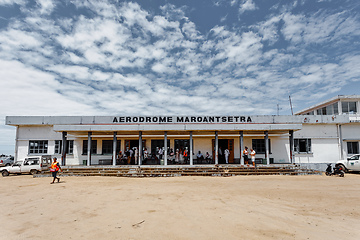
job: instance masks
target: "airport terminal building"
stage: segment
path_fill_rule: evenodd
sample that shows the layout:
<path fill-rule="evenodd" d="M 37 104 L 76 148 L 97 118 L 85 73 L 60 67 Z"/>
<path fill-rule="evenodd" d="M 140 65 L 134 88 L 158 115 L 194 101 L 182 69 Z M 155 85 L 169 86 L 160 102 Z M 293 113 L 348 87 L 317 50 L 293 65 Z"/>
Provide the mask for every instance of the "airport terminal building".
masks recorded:
<path fill-rule="evenodd" d="M 360 114 L 359 109 L 360 95 L 350 95 L 348 96 L 338 96 L 298 112 L 294 115 L 282 115 L 278 116 L 268 115 L 200 116 L 51 116 L 6 116 L 6 124 L 16 126 L 15 160 L 20 160 L 30 156 L 40 155 L 62 159 L 62 165 L 164 165 L 181 164 L 188 165 L 211 164 L 225 164 L 224 151 L 228 150 L 228 164 L 244 164 L 242 153 L 245 147 L 256 150 L 256 161 L 261 164 L 292 163 L 330 163 L 359 152 L 360 134 Z M 204 157 L 199 157 L 199 150 Z M 207 160 L 205 154 L 211 155 Z"/>

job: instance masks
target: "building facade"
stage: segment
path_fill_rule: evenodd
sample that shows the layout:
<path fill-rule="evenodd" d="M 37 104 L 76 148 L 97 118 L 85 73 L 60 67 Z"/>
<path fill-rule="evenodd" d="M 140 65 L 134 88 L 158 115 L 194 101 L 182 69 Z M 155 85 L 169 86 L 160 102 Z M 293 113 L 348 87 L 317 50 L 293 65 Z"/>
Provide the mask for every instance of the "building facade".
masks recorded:
<path fill-rule="evenodd" d="M 16 137 L 15 156 L 16 160 L 21 160 L 28 156 L 41 155 L 61 158 L 64 165 L 155 165 L 186 164 L 190 165 L 205 164 L 244 164 L 242 153 L 245 147 L 255 150 L 258 163 L 266 164 L 287 163 L 324 163 L 333 162 L 359 152 L 360 132 L 360 116 L 358 112 L 360 101 L 360 96 L 340 96 L 299 112 L 292 116 L 137 116 L 6 116 L 6 124 L 16 126 Z M 205 156 L 207 152 L 211 157 L 207 160 L 198 157 L 199 150 Z M 225 149 L 229 150 L 228 161 L 225 157 Z M 131 151 L 132 158 L 124 157 L 124 152 L 129 156 Z M 186 157 L 184 151 L 189 152 Z"/>

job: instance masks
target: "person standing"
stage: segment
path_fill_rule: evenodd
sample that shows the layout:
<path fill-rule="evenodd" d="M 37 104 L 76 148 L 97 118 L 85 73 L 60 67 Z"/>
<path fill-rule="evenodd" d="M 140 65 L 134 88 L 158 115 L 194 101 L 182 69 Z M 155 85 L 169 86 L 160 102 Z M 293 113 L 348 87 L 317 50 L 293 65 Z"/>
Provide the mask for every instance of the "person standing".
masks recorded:
<path fill-rule="evenodd" d="M 54 183 L 57 178 L 57 182 L 61 181 L 59 180 L 61 179 L 57 177 L 57 175 L 58 171 L 62 169 L 61 168 L 59 162 L 58 163 L 56 156 L 55 158 L 54 156 L 53 161 L 50 168 L 50 172 L 52 173 L 53 181 L 50 183 L 52 184 Z"/>
<path fill-rule="evenodd" d="M 185 164 L 189 163 L 188 162 L 188 156 L 189 158 L 188 154 L 188 150 L 186 146 L 183 154 Z"/>
<path fill-rule="evenodd" d="M 138 165 L 139 156 L 139 152 L 137 147 L 134 148 L 135 161 L 135 165 Z"/>
<path fill-rule="evenodd" d="M 244 164 L 247 165 L 248 165 L 248 156 L 249 152 L 248 151 L 248 147 L 245 147 L 245 149 L 243 151 Z"/>
<path fill-rule="evenodd" d="M 255 168 L 255 157 L 256 153 L 255 150 L 251 149 L 250 151 L 251 159 L 253 165 Z"/>
<path fill-rule="evenodd" d="M 218 157 L 219 163 L 223 163 L 223 156 L 222 147 L 219 147 L 218 152 L 219 159 Z"/>
<path fill-rule="evenodd" d="M 228 160 L 230 153 L 230 151 L 226 148 L 224 152 L 225 158 L 225 163 L 228 164 Z"/>
<path fill-rule="evenodd" d="M 179 163 L 179 159 L 180 155 L 179 153 L 179 149 L 176 149 L 175 158 L 175 163 Z"/>
<path fill-rule="evenodd" d="M 163 154 L 164 152 L 162 147 L 160 147 L 158 152 L 159 158 L 161 161 L 163 158 Z"/>

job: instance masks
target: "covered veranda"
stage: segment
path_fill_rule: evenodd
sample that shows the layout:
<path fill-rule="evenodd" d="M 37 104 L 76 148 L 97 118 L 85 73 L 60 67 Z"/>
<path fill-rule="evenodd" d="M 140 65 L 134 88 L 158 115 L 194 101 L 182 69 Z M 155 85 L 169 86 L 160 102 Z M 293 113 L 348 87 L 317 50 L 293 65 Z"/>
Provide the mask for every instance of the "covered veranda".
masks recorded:
<path fill-rule="evenodd" d="M 212 145 L 207 148 L 212 150 L 212 164 L 219 164 L 219 142 L 222 139 L 235 139 L 237 144 L 233 146 L 234 155 L 239 156 L 237 163 L 243 165 L 245 160 L 241 157 L 245 146 L 243 140 L 254 137 L 264 139 L 265 146 L 264 157 L 268 166 L 270 163 L 270 153 L 269 138 L 274 137 L 288 138 L 289 148 L 288 154 L 289 162 L 293 164 L 294 135 L 294 131 L 301 130 L 302 124 L 100 124 L 94 124 L 92 125 L 54 125 L 54 130 L 58 132 L 62 132 L 62 138 L 63 149 L 66 149 L 66 140 L 70 137 L 73 139 L 87 139 L 86 165 L 88 166 L 93 165 L 92 160 L 92 139 L 99 139 L 103 138 L 112 139 L 112 146 L 111 165 L 117 165 L 117 148 L 119 139 L 129 139 L 138 141 L 138 149 L 142 150 L 138 155 L 136 161 L 136 165 L 144 165 L 144 156 L 143 151 L 146 146 L 143 145 L 145 139 L 163 141 L 164 152 L 162 161 L 158 164 L 165 165 L 169 165 L 169 148 L 175 146 L 169 146 L 169 139 L 187 139 L 189 143 L 189 153 L 194 153 L 189 155 L 189 161 L 185 164 L 192 165 L 197 164 L 196 157 L 196 149 L 194 147 L 194 140 L 203 139 L 212 139 Z M 62 164 L 66 166 L 66 154 L 64 150 L 62 153 Z M 124 147 L 120 150 L 125 151 Z"/>

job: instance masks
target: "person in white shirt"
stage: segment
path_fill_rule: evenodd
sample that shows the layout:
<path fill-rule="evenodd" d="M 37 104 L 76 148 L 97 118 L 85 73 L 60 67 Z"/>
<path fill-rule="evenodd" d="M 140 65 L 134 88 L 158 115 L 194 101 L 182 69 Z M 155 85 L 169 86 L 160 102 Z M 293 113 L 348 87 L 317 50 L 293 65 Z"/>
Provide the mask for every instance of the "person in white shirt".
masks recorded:
<path fill-rule="evenodd" d="M 197 159 L 198 163 L 202 163 L 202 162 L 204 159 L 203 155 L 200 150 L 199 152 L 198 150 Z"/>
<path fill-rule="evenodd" d="M 251 160 L 254 167 L 255 165 L 255 157 L 256 153 L 255 150 L 251 149 L 250 150 Z"/>
<path fill-rule="evenodd" d="M 231 152 L 227 149 L 225 149 L 224 153 L 225 157 L 225 161 L 227 165 L 228 164 L 228 160 L 230 153 Z"/>

